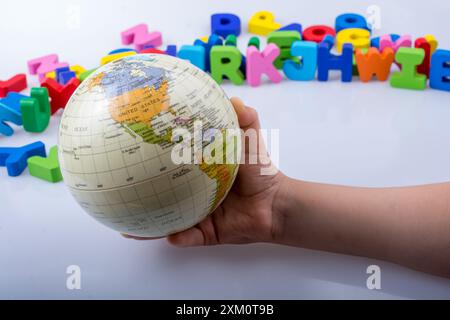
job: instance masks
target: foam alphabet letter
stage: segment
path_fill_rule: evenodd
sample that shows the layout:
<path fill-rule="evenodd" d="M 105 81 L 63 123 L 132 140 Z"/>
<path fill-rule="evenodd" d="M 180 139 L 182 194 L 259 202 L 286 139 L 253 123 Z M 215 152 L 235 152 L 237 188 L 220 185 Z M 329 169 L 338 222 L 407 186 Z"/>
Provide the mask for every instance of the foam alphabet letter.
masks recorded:
<path fill-rule="evenodd" d="M 261 75 L 266 74 L 272 82 L 277 83 L 281 82 L 282 76 L 277 70 L 274 65 L 274 60 L 278 57 L 280 53 L 280 49 L 274 44 L 268 44 L 262 53 L 256 47 L 252 46 L 247 48 L 247 71 L 246 73 L 247 77 L 247 81 L 251 86 L 255 87 L 260 85 L 261 81 Z"/>
<path fill-rule="evenodd" d="M 105 56 L 101 59 L 101 65 L 104 65 L 116 60 L 129 56 L 136 55 L 136 52 L 134 51 L 128 51 L 126 52 L 118 53 Z"/>
<path fill-rule="evenodd" d="M 72 71 L 75 73 L 76 77 L 80 79 L 80 77 L 86 70 L 85 68 L 79 65 L 74 65 L 70 67 L 70 71 Z M 56 74 L 56 70 L 51 72 L 50 72 L 45 75 L 45 78 L 50 78 L 58 80 L 57 79 Z"/>
<path fill-rule="evenodd" d="M 237 46 L 237 37 L 234 35 L 228 35 L 225 40 L 224 45 L 229 46 Z"/>
<path fill-rule="evenodd" d="M 292 56 L 300 57 L 300 64 L 293 61 L 285 61 L 283 64 L 283 70 L 287 78 L 291 80 L 300 81 L 309 81 L 314 79 L 317 68 L 318 48 L 317 43 L 313 42 L 297 41 L 292 44 L 291 51 Z"/>
<path fill-rule="evenodd" d="M 9 92 L 6 98 L 0 99 L 0 133 L 7 136 L 11 136 L 14 132 L 12 128 L 4 122 L 11 122 L 19 126 L 23 125 L 22 119 L 22 115 L 20 111 L 20 100 L 28 97 L 14 92 Z"/>
<path fill-rule="evenodd" d="M 26 75 L 24 74 L 17 74 L 8 80 L 4 81 L 0 81 L 0 98 L 6 97 L 9 92 L 19 92 L 27 88 L 27 82 Z"/>
<path fill-rule="evenodd" d="M 166 50 L 158 49 L 157 49 L 153 46 L 145 46 L 144 49 L 139 52 L 141 54 L 147 53 L 162 54 L 169 55 L 175 57 L 177 56 L 177 46 L 175 45 L 168 45 L 166 48 Z"/>
<path fill-rule="evenodd" d="M 63 85 L 64 85 L 73 78 L 76 78 L 76 74 L 73 70 L 72 72 L 69 67 L 64 67 L 55 70 L 55 77 L 58 82 Z"/>
<path fill-rule="evenodd" d="M 352 82 L 353 60 L 353 44 L 344 44 L 341 56 L 337 56 L 333 55 L 330 51 L 331 47 L 328 43 L 324 42 L 319 44 L 318 51 L 318 81 L 328 81 L 329 75 L 330 70 L 341 70 L 341 78 L 342 82 Z"/>
<path fill-rule="evenodd" d="M 292 23 L 290 24 L 285 26 L 277 30 L 278 31 L 295 31 L 299 33 L 301 36 L 302 32 L 302 25 L 298 23 Z"/>
<path fill-rule="evenodd" d="M 375 37 L 371 39 L 371 47 L 380 48 L 380 37 Z M 391 41 L 395 42 L 402 36 L 395 34 L 391 34 L 386 36 L 390 36 Z"/>
<path fill-rule="evenodd" d="M 232 46 L 237 47 L 237 40 L 236 36 L 232 35 L 229 35 L 225 40 L 224 45 L 228 46 Z M 246 64 L 246 58 L 245 56 L 241 54 L 241 60 L 240 70 L 244 77 L 245 80 Z"/>
<path fill-rule="evenodd" d="M 352 72 L 353 76 L 359 76 L 358 66 L 357 65 L 356 55 L 354 52 L 353 57 L 353 64 L 352 68 L 353 70 Z M 364 55 L 366 55 L 369 49 L 365 48 L 361 49 L 358 50 Z"/>
<path fill-rule="evenodd" d="M 178 53 L 178 57 L 181 59 L 187 60 L 197 67 L 202 70 L 205 70 L 205 49 L 203 46 L 195 45 L 183 45 L 180 49 Z"/>
<path fill-rule="evenodd" d="M 322 42 L 327 35 L 329 35 L 333 37 L 333 39 L 336 35 L 336 33 L 334 29 L 328 26 L 322 25 L 317 25 L 309 27 L 303 31 L 303 40 L 306 41 L 310 41 L 318 43 Z"/>
<path fill-rule="evenodd" d="M 388 78 L 390 73 L 391 67 L 395 57 L 394 51 L 390 48 L 386 48 L 381 54 L 377 48 L 373 47 L 369 49 L 365 55 L 360 48 L 356 50 L 355 54 L 356 64 L 357 62 L 358 73 L 362 82 L 369 82 L 374 74 L 379 81 L 386 81 Z"/>
<path fill-rule="evenodd" d="M 49 123 L 50 119 L 50 106 L 48 92 L 47 88 L 31 88 L 31 98 L 25 98 L 20 100 L 20 107 L 22 115 L 24 129 L 28 132 L 32 132 L 37 133 L 43 132 L 47 127 Z"/>
<path fill-rule="evenodd" d="M 148 33 L 148 26 L 145 24 L 140 24 L 126 30 L 121 33 L 122 44 L 127 45 L 134 44 L 137 51 L 141 51 L 144 47 L 144 46 L 149 45 L 157 47 L 162 45 L 162 36 L 160 32 L 154 32 Z"/>
<path fill-rule="evenodd" d="M 428 79 L 429 77 L 430 70 L 431 56 L 431 47 L 429 42 L 424 38 L 420 38 L 416 39 L 414 47 L 417 48 L 423 49 L 425 53 L 425 57 L 424 60 L 421 65 L 420 64 L 417 68 L 418 73 L 426 75 Z"/>
<path fill-rule="evenodd" d="M 250 33 L 260 35 L 266 35 L 273 31 L 280 29 L 283 26 L 280 24 L 275 22 L 275 18 L 272 12 L 266 11 L 261 11 L 254 14 L 250 20 L 248 25 L 248 29 Z"/>
<path fill-rule="evenodd" d="M 252 37 L 248 42 L 248 48 L 249 46 L 253 46 L 256 47 L 259 51 L 260 47 L 260 39 L 257 37 Z"/>
<path fill-rule="evenodd" d="M 68 72 L 62 72 L 59 76 L 59 83 L 61 83 L 63 85 L 67 84 L 72 78 L 76 78 L 76 76 L 75 72 L 71 71 L 66 71 Z"/>
<path fill-rule="evenodd" d="M 204 37 L 200 37 L 197 39 L 203 42 L 203 43 L 207 43 L 209 38 L 209 36 L 202 36 Z"/>
<path fill-rule="evenodd" d="M 14 177 L 18 176 L 24 171 L 27 166 L 27 159 L 33 156 L 37 156 L 46 157 L 45 144 L 39 141 L 34 143 L 20 147 L 16 148 L 8 147 L 0 147 L 0 166 L 6 167 L 9 176 Z"/>
<path fill-rule="evenodd" d="M 276 45 L 280 48 L 280 53 L 279 57 L 275 60 L 274 64 L 277 69 L 283 69 L 283 62 L 286 60 L 292 60 L 293 56 L 291 54 L 291 45 L 296 41 L 301 41 L 301 34 L 296 31 L 274 31 L 269 34 L 267 39 L 267 43 L 272 43 Z"/>
<path fill-rule="evenodd" d="M 50 149 L 49 154 L 47 158 L 40 156 L 35 156 L 28 158 L 27 162 L 30 174 L 33 176 L 46 181 L 54 183 L 61 181 L 63 178 L 61 173 L 60 166 L 58 160 L 58 150 L 56 145 Z"/>
<path fill-rule="evenodd" d="M 330 35 L 326 35 L 323 39 L 322 42 L 324 42 L 328 43 L 330 47 L 333 47 L 335 43 L 335 39 L 334 37 Z"/>
<path fill-rule="evenodd" d="M 215 14 L 211 16 L 211 34 L 216 34 L 225 38 L 230 35 L 240 36 L 241 30 L 241 22 L 240 18 L 236 15 L 228 13 L 218 13 L 220 14 Z"/>
<path fill-rule="evenodd" d="M 361 49 L 370 47 L 370 32 L 365 29 L 360 29 L 350 28 L 348 29 L 344 29 L 337 34 L 336 39 L 336 48 L 339 53 L 343 52 L 342 51 L 343 45 L 346 43 L 351 43 L 355 49 Z"/>
<path fill-rule="evenodd" d="M 60 68 L 59 68 L 54 71 L 55 75 L 55 81 L 56 79 L 59 83 L 59 79 L 61 75 L 61 73 L 67 72 L 71 71 L 69 67 L 62 67 Z"/>
<path fill-rule="evenodd" d="M 405 48 L 403 47 L 398 49 L 395 59 L 401 66 L 401 71 L 394 73 L 391 77 L 390 83 L 392 87 L 399 88 L 418 90 L 423 90 L 426 88 L 427 76 L 417 73 L 417 66 L 421 64 L 425 57 L 425 53 L 423 49 L 409 48 Z"/>
<path fill-rule="evenodd" d="M 206 43 L 200 40 L 196 40 L 193 45 L 201 46 L 205 48 L 205 71 L 210 71 L 210 52 L 212 47 L 218 45 L 223 45 L 223 42 L 221 38 L 217 35 L 213 34 L 208 38 L 208 42 Z"/>
<path fill-rule="evenodd" d="M 160 54 L 164 55 L 167 53 L 164 51 L 160 50 L 153 47 L 148 47 L 150 48 L 146 48 L 140 51 L 140 54 Z"/>
<path fill-rule="evenodd" d="M 430 45 L 431 55 L 437 50 L 438 46 L 438 42 L 434 36 L 430 34 L 428 35 L 423 36 Z"/>
<path fill-rule="evenodd" d="M 177 45 L 167 45 L 165 52 L 168 55 L 175 57 L 177 56 Z"/>
<path fill-rule="evenodd" d="M 450 51 L 446 50 L 436 50 L 432 57 L 430 76 L 430 87 L 434 89 L 446 91 L 450 91 Z"/>
<path fill-rule="evenodd" d="M 226 76 L 233 84 L 237 85 L 241 85 L 244 81 L 244 76 L 240 70 L 240 68 L 242 61 L 242 54 L 236 47 L 232 46 L 214 46 L 211 50 L 211 75 L 214 80 L 220 85 L 224 76 Z"/>
<path fill-rule="evenodd" d="M 62 108 L 64 109 L 71 96 L 80 84 L 80 80 L 76 78 L 72 78 L 66 85 L 62 85 L 52 79 L 47 79 L 40 85 L 47 89 L 51 100 L 51 113 L 52 115 Z"/>
<path fill-rule="evenodd" d="M 379 44 L 380 53 L 381 52 L 386 48 L 388 47 L 393 49 L 395 54 L 397 52 L 399 48 L 403 47 L 410 48 L 412 45 L 412 39 L 410 35 L 401 36 L 396 40 L 395 40 L 390 36 L 392 35 L 385 35 L 380 37 Z"/>
<path fill-rule="evenodd" d="M 147 46 L 142 50 L 138 53 L 143 54 L 147 53 L 156 54 L 160 54 L 169 55 L 175 57 L 177 56 L 177 46 L 175 45 L 168 45 L 165 51 L 163 50 L 157 49 L 151 46 L 147 47 Z"/>
<path fill-rule="evenodd" d="M 41 82 L 44 79 L 46 74 L 55 70 L 62 67 L 66 67 L 69 65 L 66 63 L 60 63 L 59 60 L 58 55 L 54 54 L 51 54 L 46 56 L 41 57 L 28 61 L 28 67 L 29 73 L 33 75 L 37 74 Z"/>
<path fill-rule="evenodd" d="M 361 15 L 352 13 L 348 13 L 340 15 L 336 18 L 335 27 L 337 33 L 339 33 L 341 30 L 353 28 L 365 29 L 369 31 L 371 30 L 368 26 L 367 21 L 365 17 Z"/>
<path fill-rule="evenodd" d="M 111 55 L 121 53 L 133 51 L 136 53 L 137 53 L 134 49 L 128 48 L 117 48 L 119 49 L 115 49 L 109 52 L 108 55 Z"/>

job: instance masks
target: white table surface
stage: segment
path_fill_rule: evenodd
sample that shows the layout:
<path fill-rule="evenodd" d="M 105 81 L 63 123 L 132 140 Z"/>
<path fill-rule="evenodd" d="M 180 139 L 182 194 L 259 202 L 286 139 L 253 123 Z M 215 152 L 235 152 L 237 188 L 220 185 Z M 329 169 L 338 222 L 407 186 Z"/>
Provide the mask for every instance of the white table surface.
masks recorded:
<path fill-rule="evenodd" d="M 150 298 L 154 299 L 241 298 L 450 298 L 450 280 L 419 273 L 389 263 L 367 259 L 264 244 L 185 249 L 172 248 L 163 240 L 151 242 L 137 242 L 124 239 L 94 221 L 74 201 L 63 183 L 53 185 L 31 177 L 26 170 L 19 178 L 8 178 L 5 168 L 0 168 L 0 298 Z M 230 96 L 237 95 L 258 110 L 265 128 L 279 128 L 281 132 L 280 167 L 287 175 L 304 180 L 360 186 L 399 186 L 450 181 L 450 93 L 428 89 L 424 93 L 393 89 L 386 83 L 358 83 L 344 84 L 339 81 L 298 83 L 285 80 L 281 85 L 266 84 L 258 88 L 223 85 Z M 273 10 L 281 23 L 301 22 L 305 26 L 313 24 L 333 24 L 335 16 L 346 11 L 364 13 L 369 5 L 376 4 L 381 8 L 381 33 L 409 33 L 416 37 L 431 33 L 439 39 L 443 48 L 450 49 L 448 2 L 439 0 L 417 1 L 248 1 L 237 0 L 219 1 L 141 1 L 137 0 L 117 1 L 34 1 L 16 0 L 2 3 L 0 26 L 2 46 L 0 80 L 26 70 L 26 60 L 50 53 L 58 53 L 61 60 L 91 68 L 96 66 L 102 56 L 111 50 L 120 47 L 120 31 L 144 21 L 149 27 L 162 31 L 165 44 L 191 44 L 195 38 L 209 33 L 210 14 L 218 12 L 232 12 L 241 16 L 244 33 L 240 41 L 243 46 L 248 38 L 246 24 L 251 14 L 262 9 Z M 52 118 L 50 128 L 44 134 L 29 134 L 18 128 L 13 137 L 0 137 L 0 146 L 17 146 L 41 140 L 49 147 L 55 145 L 60 113 Z M 382 290 L 372 292 L 366 288 L 366 268 L 372 264 L 380 265 L 382 272 Z M 82 272 L 82 290 L 66 290 L 66 268 L 70 265 L 80 265 Z"/>

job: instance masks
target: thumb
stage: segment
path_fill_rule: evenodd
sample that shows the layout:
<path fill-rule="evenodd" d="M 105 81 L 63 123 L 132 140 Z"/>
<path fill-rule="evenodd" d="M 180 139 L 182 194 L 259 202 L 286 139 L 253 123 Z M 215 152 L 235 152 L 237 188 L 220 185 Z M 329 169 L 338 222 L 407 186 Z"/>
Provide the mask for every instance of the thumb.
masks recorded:
<path fill-rule="evenodd" d="M 241 99 L 237 98 L 238 97 L 234 97 L 230 99 L 230 100 L 232 104 L 237 115 L 240 127 L 245 130 L 245 129 L 252 128 L 258 130 L 260 127 L 258 116 L 256 110 L 252 108 L 245 106 Z"/>
<path fill-rule="evenodd" d="M 205 243 L 204 235 L 200 229 L 196 227 L 194 227 L 187 230 L 171 235 L 167 237 L 169 243 L 175 246 L 180 247 L 186 247 L 203 246 Z"/>

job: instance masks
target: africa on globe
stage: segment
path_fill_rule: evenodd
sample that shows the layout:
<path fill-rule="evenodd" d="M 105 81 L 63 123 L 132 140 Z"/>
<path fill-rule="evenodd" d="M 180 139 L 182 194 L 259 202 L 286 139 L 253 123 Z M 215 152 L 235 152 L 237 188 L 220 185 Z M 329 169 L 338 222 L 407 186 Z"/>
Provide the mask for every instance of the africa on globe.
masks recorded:
<path fill-rule="evenodd" d="M 101 223 L 119 232 L 135 236 L 148 237 L 161 237 L 181 231 L 193 226 L 212 213 L 227 195 L 236 177 L 241 156 L 240 133 L 237 117 L 231 104 L 225 93 L 210 76 L 186 61 L 166 55 L 145 54 L 126 57 L 102 66 L 84 81 L 74 93 L 66 107 L 61 120 L 58 146 L 61 169 L 65 182 L 74 197 L 84 210 Z"/>

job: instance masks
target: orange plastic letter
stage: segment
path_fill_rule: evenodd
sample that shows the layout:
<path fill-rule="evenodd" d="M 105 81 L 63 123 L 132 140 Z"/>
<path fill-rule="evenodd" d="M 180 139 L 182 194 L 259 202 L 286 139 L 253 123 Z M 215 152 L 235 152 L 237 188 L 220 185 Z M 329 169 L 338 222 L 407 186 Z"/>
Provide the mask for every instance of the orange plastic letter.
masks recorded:
<path fill-rule="evenodd" d="M 392 63 L 394 62 L 395 56 L 393 49 L 389 48 L 385 48 L 381 54 L 377 48 L 371 47 L 365 55 L 361 50 L 357 49 L 355 55 L 360 78 L 362 82 L 369 82 L 374 74 L 379 81 L 385 81 L 388 79 L 390 72 Z"/>

